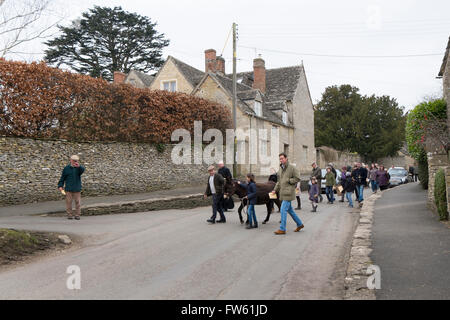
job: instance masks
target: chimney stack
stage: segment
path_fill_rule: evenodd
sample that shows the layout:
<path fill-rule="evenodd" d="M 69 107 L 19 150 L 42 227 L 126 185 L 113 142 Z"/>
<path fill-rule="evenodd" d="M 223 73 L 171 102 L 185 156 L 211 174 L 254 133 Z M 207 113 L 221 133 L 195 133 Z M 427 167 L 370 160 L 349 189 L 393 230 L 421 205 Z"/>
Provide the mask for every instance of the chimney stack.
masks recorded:
<path fill-rule="evenodd" d="M 259 58 L 254 59 L 253 63 L 254 73 L 254 77 L 253 86 L 251 86 L 255 89 L 259 89 L 262 93 L 266 93 L 266 75 L 265 62 L 261 57 L 257 57 Z"/>
<path fill-rule="evenodd" d="M 124 83 L 126 76 L 126 74 L 118 71 L 115 71 L 114 74 L 114 84 L 119 84 Z"/>
<path fill-rule="evenodd" d="M 212 49 L 207 49 L 209 50 L 205 50 L 205 72 L 211 72 L 215 73 L 217 71 L 216 68 L 216 50 Z"/>
<path fill-rule="evenodd" d="M 216 58 L 216 71 L 221 73 L 224 74 L 225 74 L 225 59 L 221 56 L 220 56 Z"/>

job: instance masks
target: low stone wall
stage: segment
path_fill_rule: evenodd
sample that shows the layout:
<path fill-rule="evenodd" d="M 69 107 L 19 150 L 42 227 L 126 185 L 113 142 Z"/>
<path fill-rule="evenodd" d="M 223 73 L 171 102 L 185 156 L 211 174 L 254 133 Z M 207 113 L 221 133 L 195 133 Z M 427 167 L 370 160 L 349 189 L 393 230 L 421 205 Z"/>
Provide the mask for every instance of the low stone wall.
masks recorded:
<path fill-rule="evenodd" d="M 39 140 L 19 138 L 0 137 L 0 205 L 19 204 L 50 200 L 61 200 L 61 195 L 57 190 L 57 185 L 63 168 L 69 163 L 68 158 L 73 154 L 79 154 L 81 163 L 87 168 L 82 177 L 83 189 L 83 196 L 89 196 L 140 193 L 157 190 L 201 184 L 205 182 L 207 178 L 206 165 L 174 165 L 171 160 L 171 154 L 172 146 L 167 146 L 163 152 L 158 152 L 153 144 L 125 143 L 105 143 L 97 142 L 75 143 L 59 140 Z"/>
<path fill-rule="evenodd" d="M 360 155 L 353 153 L 338 151 L 332 148 L 323 146 L 316 149 L 317 154 L 316 155 L 316 162 L 320 168 L 326 168 L 329 163 L 333 163 L 335 168 L 341 169 L 344 166 L 351 165 L 355 162 L 362 162 Z"/>

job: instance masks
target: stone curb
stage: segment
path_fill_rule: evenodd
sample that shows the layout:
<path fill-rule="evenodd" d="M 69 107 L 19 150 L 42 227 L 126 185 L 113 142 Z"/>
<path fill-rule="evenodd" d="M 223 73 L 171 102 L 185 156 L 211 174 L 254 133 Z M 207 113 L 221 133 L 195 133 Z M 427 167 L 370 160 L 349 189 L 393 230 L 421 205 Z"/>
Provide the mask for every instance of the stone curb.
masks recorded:
<path fill-rule="evenodd" d="M 133 213 L 159 210 L 174 209 L 187 209 L 204 206 L 210 206 L 210 199 L 203 199 L 203 194 L 190 194 L 188 195 L 164 197 L 140 200 L 126 201 L 107 203 L 100 203 L 82 206 L 81 210 L 81 214 L 85 216 L 114 214 Z M 58 211 L 35 214 L 41 216 L 54 215 L 56 216 L 61 215 L 65 215 L 65 211 Z"/>
<path fill-rule="evenodd" d="M 393 189 L 387 189 L 387 190 L 373 194 L 364 200 L 364 205 L 360 212 L 358 224 L 354 233 L 347 269 L 346 277 L 344 282 L 345 290 L 344 300 L 376 300 L 375 290 L 368 289 L 367 285 L 367 281 L 370 275 L 366 273 L 369 266 L 373 264 L 373 263 L 369 257 L 372 251 L 371 246 L 372 242 L 371 238 L 374 212 L 374 203 L 386 192 L 388 192 Z"/>

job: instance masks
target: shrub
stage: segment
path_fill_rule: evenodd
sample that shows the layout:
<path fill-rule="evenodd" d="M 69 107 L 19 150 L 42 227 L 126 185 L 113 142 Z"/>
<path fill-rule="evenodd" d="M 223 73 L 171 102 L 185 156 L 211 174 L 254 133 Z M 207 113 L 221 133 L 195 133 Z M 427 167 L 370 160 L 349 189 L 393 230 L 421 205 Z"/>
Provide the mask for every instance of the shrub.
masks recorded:
<path fill-rule="evenodd" d="M 445 174 L 443 169 L 439 169 L 435 176 L 435 191 L 434 195 L 435 199 L 435 202 L 440 219 L 441 220 L 448 220 L 447 201 L 446 193 L 446 189 Z"/>
<path fill-rule="evenodd" d="M 44 63 L 31 63 L 13 62 L 0 59 L 0 135 L 33 138 L 58 138 L 73 141 L 108 141 L 170 143 L 171 134 L 176 129 L 183 128 L 193 132 L 194 121 L 203 121 L 203 130 L 214 128 L 224 131 L 231 126 L 231 116 L 228 108 L 217 103 L 186 94 L 135 88 L 128 85 L 113 85 L 104 80 L 72 73 L 49 67 Z"/>
<path fill-rule="evenodd" d="M 428 162 L 427 155 L 424 149 L 422 149 L 419 154 L 417 160 L 418 160 L 419 176 L 419 180 L 421 185 L 425 190 L 428 189 L 429 178 L 428 169 Z"/>
<path fill-rule="evenodd" d="M 418 161 L 419 167 L 419 177 L 421 185 L 424 189 L 428 189 L 428 164 L 425 146 L 425 141 L 428 136 L 434 134 L 430 129 L 430 124 L 434 122 L 437 123 L 443 119 L 446 119 L 447 115 L 446 108 L 447 108 L 445 100 L 441 99 L 421 103 L 408 113 L 406 125 L 406 133 L 405 135 L 408 146 L 408 150 L 412 157 Z"/>

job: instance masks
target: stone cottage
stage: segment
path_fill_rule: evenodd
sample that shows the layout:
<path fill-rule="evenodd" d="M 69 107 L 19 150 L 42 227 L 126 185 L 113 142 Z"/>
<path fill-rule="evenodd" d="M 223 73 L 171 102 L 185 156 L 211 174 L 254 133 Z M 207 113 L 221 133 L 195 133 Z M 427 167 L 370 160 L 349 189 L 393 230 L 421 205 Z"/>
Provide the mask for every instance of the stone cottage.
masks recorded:
<path fill-rule="evenodd" d="M 250 137 L 238 138 L 238 157 L 245 162 L 238 166 L 238 173 L 243 174 L 250 172 L 260 175 L 268 175 L 271 167 L 278 169 L 278 152 L 287 152 L 291 162 L 303 173 L 309 172 L 311 163 L 315 160 L 314 131 L 314 112 L 304 67 L 303 65 L 271 69 L 266 69 L 265 61 L 260 57 L 253 60 L 253 71 L 237 73 L 237 129 L 242 129 L 245 133 L 250 129 L 266 129 L 267 135 L 257 136 L 258 154 L 270 155 L 270 163 L 262 164 L 259 160 L 255 163 L 250 163 Z M 165 90 L 190 94 L 220 103 L 232 108 L 232 75 L 225 73 L 225 61 L 222 57 L 218 57 L 214 49 L 205 50 L 205 71 L 201 71 L 171 56 L 170 55 L 153 79 L 148 88 L 152 90 Z M 271 137 L 271 132 L 279 132 L 278 150 L 271 151 L 272 144 Z M 119 74 L 114 81 L 129 83 L 130 75 L 126 76 Z"/>

